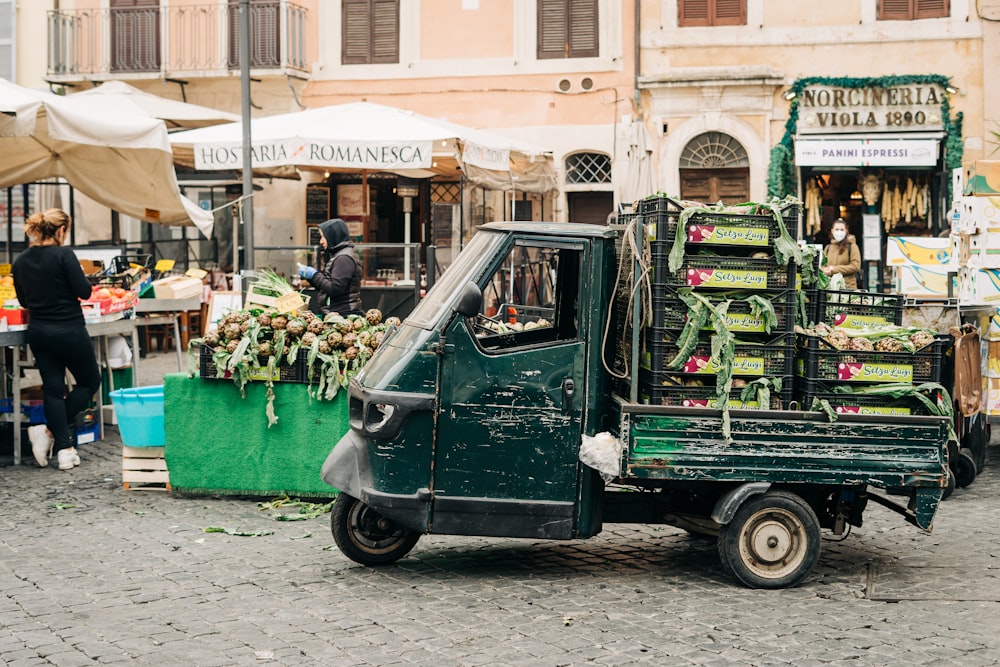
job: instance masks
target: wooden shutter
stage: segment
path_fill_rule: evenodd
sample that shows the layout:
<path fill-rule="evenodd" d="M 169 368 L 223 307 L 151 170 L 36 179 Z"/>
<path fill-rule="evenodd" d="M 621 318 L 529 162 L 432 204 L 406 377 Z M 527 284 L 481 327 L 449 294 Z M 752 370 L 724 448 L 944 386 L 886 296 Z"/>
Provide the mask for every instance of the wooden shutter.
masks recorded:
<path fill-rule="evenodd" d="M 111 71 L 156 71 L 160 65 L 160 27 L 159 0 L 111 0 L 110 5 L 111 33 Z"/>
<path fill-rule="evenodd" d="M 342 0 L 342 64 L 399 63 L 399 0 Z"/>
<path fill-rule="evenodd" d="M 275 68 L 281 66 L 280 51 L 280 2 L 276 0 L 249 0 L 249 20 L 250 64 L 251 68 Z M 240 67 L 240 9 L 239 0 L 229 0 L 228 5 L 229 27 L 229 45 L 228 62 L 230 67 Z"/>
<path fill-rule="evenodd" d="M 950 16 L 950 5 L 949 0 L 915 0 L 915 5 L 914 18 L 917 19 L 946 17 Z"/>
<path fill-rule="evenodd" d="M 678 21 L 678 25 L 683 27 L 688 26 L 707 26 L 711 25 L 711 13 L 710 0 L 678 0 L 678 8 L 679 14 Z"/>
<path fill-rule="evenodd" d="M 372 23 L 372 63 L 399 63 L 399 0 L 373 0 Z"/>
<path fill-rule="evenodd" d="M 596 0 L 569 0 L 569 50 L 568 58 L 595 57 L 599 56 L 598 41 L 598 9 Z"/>
<path fill-rule="evenodd" d="M 714 0 L 714 10 L 713 25 L 719 26 L 724 25 L 746 25 L 746 0 Z"/>
<path fill-rule="evenodd" d="M 682 27 L 692 26 L 746 25 L 746 0 L 678 0 L 678 25 Z"/>
<path fill-rule="evenodd" d="M 537 57 L 541 59 L 595 57 L 599 55 L 598 31 L 598 11 L 597 0 L 538 0 L 538 42 Z"/>

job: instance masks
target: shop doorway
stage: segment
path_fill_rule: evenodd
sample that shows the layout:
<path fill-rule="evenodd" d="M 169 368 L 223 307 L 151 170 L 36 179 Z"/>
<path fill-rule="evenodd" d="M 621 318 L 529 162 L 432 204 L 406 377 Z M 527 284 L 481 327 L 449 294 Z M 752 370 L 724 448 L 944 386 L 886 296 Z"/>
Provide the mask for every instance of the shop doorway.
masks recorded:
<path fill-rule="evenodd" d="M 681 199 L 712 203 L 734 204 L 749 201 L 749 159 L 745 149 L 735 138 L 720 132 L 708 132 L 695 137 L 686 145 L 679 161 Z"/>
<path fill-rule="evenodd" d="M 598 224 L 602 225 L 607 224 L 608 218 L 614 209 L 613 198 L 613 192 L 571 192 L 567 194 L 569 217 L 569 222 L 577 223 Z"/>

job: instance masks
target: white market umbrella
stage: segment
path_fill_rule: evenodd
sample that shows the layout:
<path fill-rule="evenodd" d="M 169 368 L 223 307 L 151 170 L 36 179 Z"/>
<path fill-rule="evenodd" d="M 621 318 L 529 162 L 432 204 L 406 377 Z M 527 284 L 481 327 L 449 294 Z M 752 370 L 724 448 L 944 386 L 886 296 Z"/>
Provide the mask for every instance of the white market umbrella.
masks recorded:
<path fill-rule="evenodd" d="M 108 208 L 144 221 L 166 224 L 196 225 L 207 237 L 212 234 L 213 216 L 180 193 L 165 124 L 153 118 L 107 109 L 96 112 L 76 104 L 69 98 L 31 90 L 0 78 L 0 188 L 54 178 L 62 178 L 85 195 Z"/>
<path fill-rule="evenodd" d="M 70 95 L 69 99 L 98 108 L 111 108 L 135 114 L 163 120 L 169 129 L 192 129 L 241 120 L 239 115 L 155 95 L 139 89 L 123 81 L 110 81 L 93 88 Z"/>
<path fill-rule="evenodd" d="M 372 103 L 359 102 L 308 109 L 302 111 L 254 119 L 251 128 L 254 169 L 289 167 L 302 169 L 386 171 L 413 177 L 428 177 L 462 168 L 470 180 L 497 189 L 509 189 L 514 175 L 519 189 L 540 192 L 554 189 L 555 183 L 550 154 L 545 149 L 516 142 L 498 134 L 431 118 L 405 110 Z M 242 123 L 232 123 L 170 134 L 176 163 L 199 170 L 242 169 Z M 522 180 L 521 171 L 532 177 Z"/>

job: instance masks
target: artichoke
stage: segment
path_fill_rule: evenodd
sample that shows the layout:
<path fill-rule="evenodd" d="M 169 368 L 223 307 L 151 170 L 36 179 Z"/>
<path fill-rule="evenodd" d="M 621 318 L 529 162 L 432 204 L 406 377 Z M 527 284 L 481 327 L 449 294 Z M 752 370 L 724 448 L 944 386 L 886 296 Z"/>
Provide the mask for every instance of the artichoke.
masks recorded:
<path fill-rule="evenodd" d="M 225 326 L 223 333 L 224 338 L 230 341 L 237 340 L 242 336 L 241 324 L 235 322 L 231 322 Z"/>
<path fill-rule="evenodd" d="M 271 342 L 267 341 L 259 342 L 258 351 L 258 356 L 271 356 L 273 352 L 272 351 Z"/>
<path fill-rule="evenodd" d="M 910 340 L 916 349 L 920 349 L 935 342 L 935 337 L 930 331 L 917 331 L 910 336 Z"/>
<path fill-rule="evenodd" d="M 875 349 L 875 347 L 869 339 L 862 337 L 857 337 L 849 339 L 848 349 L 855 351 L 871 351 Z"/>
<path fill-rule="evenodd" d="M 320 339 L 317 347 L 319 352 L 323 354 L 329 354 L 331 351 L 331 347 L 329 343 L 325 340 Z"/>
<path fill-rule="evenodd" d="M 343 347 L 347 348 L 355 346 L 358 341 L 358 335 L 352 332 L 343 335 L 343 341 L 342 343 Z"/>
<path fill-rule="evenodd" d="M 324 325 L 323 321 L 318 318 L 313 318 L 309 323 L 307 327 L 307 331 L 317 335 L 321 333 L 324 329 Z"/>
<path fill-rule="evenodd" d="M 203 343 L 208 346 L 215 347 L 219 342 L 219 335 L 217 331 L 209 331 L 203 338 Z"/>
<path fill-rule="evenodd" d="M 317 339 L 317 334 L 311 331 L 306 331 L 301 338 L 301 344 L 307 347 L 311 347 Z"/>
<path fill-rule="evenodd" d="M 358 355 L 359 351 L 357 347 L 349 346 L 344 350 L 343 355 L 344 359 L 351 360 L 355 359 Z"/>
<path fill-rule="evenodd" d="M 825 341 L 837 349 L 843 349 L 847 348 L 850 342 L 850 339 L 846 333 L 840 330 L 834 329 L 825 337 Z"/>
<path fill-rule="evenodd" d="M 271 325 L 274 330 L 282 330 L 286 328 L 288 322 L 288 318 L 283 315 L 276 315 L 271 318 Z"/>
<path fill-rule="evenodd" d="M 340 348 L 343 343 L 343 335 L 338 331 L 334 330 L 329 333 L 326 338 L 327 343 L 333 348 Z"/>
<path fill-rule="evenodd" d="M 262 312 L 257 318 L 259 324 L 263 327 L 271 327 L 271 314 L 267 312 Z"/>
<path fill-rule="evenodd" d="M 230 354 L 235 352 L 239 344 L 239 340 L 230 340 L 226 345 L 226 351 Z"/>
<path fill-rule="evenodd" d="M 385 322 L 387 326 L 391 326 L 398 327 L 401 325 L 401 320 L 397 317 L 393 316 L 386 319 Z"/>
<path fill-rule="evenodd" d="M 306 324 L 303 319 L 296 318 L 288 320 L 285 329 L 290 335 L 296 337 L 301 336 L 306 330 Z"/>
<path fill-rule="evenodd" d="M 373 308 L 366 311 L 365 318 L 370 326 L 375 326 L 381 323 L 382 319 L 382 314 L 380 310 Z"/>
<path fill-rule="evenodd" d="M 360 316 L 351 316 L 350 321 L 355 332 L 359 332 L 364 329 L 368 325 L 368 321 L 364 318 Z"/>
<path fill-rule="evenodd" d="M 904 351 L 903 345 L 900 341 L 890 337 L 879 339 L 875 345 L 875 350 L 883 352 L 900 352 Z"/>

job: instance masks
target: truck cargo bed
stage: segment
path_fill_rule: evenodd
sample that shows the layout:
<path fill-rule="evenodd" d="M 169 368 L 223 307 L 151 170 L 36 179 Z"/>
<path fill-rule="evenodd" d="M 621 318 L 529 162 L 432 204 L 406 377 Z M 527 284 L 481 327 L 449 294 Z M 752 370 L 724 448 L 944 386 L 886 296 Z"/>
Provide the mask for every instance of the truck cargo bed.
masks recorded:
<path fill-rule="evenodd" d="M 727 442 L 722 433 L 722 411 L 711 409 L 640 405 L 620 402 L 621 433 L 626 449 L 621 479 L 654 485 L 661 481 L 716 482 L 768 482 L 778 484 L 808 484 L 911 489 L 918 526 L 929 526 L 947 480 L 948 418 L 926 416 L 844 416 L 832 423 L 825 413 L 790 411 L 730 410 L 732 440 Z"/>

